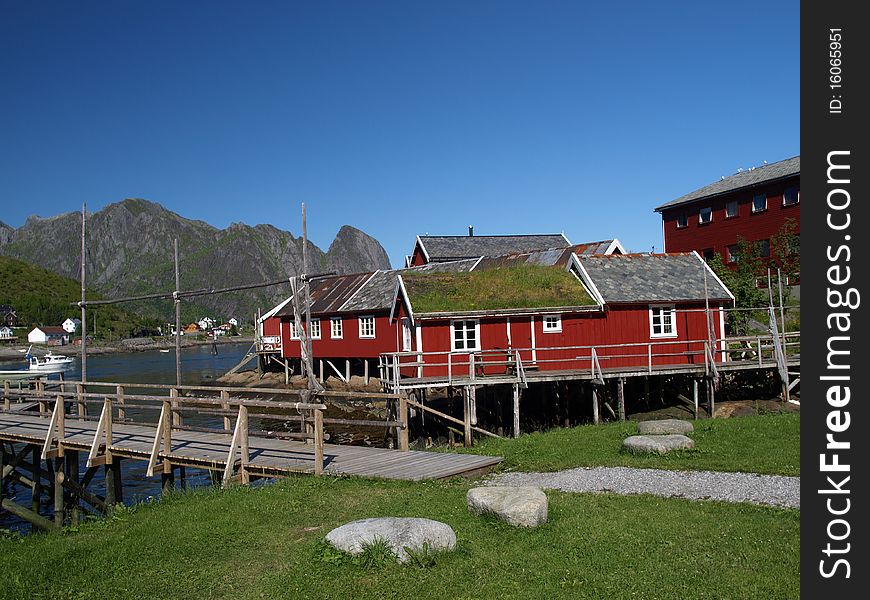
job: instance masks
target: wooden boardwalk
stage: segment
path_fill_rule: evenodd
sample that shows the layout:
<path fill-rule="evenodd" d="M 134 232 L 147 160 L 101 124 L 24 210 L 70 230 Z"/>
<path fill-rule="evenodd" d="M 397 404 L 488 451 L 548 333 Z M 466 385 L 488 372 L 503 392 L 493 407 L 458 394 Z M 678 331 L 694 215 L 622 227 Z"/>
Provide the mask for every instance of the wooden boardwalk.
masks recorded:
<path fill-rule="evenodd" d="M 419 451 L 404 451 L 370 447 L 323 444 L 324 473 L 404 480 L 440 479 L 479 473 L 492 468 L 503 459 L 498 457 Z M 301 472 L 312 472 L 315 459 L 315 446 L 304 442 L 251 436 L 249 440 L 249 460 L 245 467 L 251 475 L 278 476 Z M 234 436 L 225 433 L 188 431 L 173 429 L 170 452 L 161 450 L 158 455 L 159 461 L 167 461 L 174 465 L 224 471 Z M 108 449 L 114 456 L 144 461 L 149 460 L 157 430 L 156 426 L 114 423 L 112 430 L 112 442 Z M 0 412 L 0 440 L 42 446 L 49 432 L 50 419 L 14 410 L 8 413 Z M 97 422 L 67 418 L 62 442 L 64 449 L 89 451 L 97 433 Z"/>

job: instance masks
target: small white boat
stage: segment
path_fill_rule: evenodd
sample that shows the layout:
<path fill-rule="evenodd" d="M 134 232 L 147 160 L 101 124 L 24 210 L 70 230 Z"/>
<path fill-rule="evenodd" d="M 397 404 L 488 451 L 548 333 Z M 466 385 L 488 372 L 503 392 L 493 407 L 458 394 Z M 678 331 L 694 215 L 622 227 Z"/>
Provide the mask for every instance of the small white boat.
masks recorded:
<path fill-rule="evenodd" d="M 170 351 L 170 349 L 159 349 L 159 352 L 164 353 L 169 353 Z"/>
<path fill-rule="evenodd" d="M 25 358 L 28 362 L 30 371 L 49 372 L 58 372 L 66 370 L 72 367 L 74 359 L 70 357 L 61 355 L 55 355 L 49 351 L 44 357 L 39 357 L 32 355 L 28 352 Z"/>

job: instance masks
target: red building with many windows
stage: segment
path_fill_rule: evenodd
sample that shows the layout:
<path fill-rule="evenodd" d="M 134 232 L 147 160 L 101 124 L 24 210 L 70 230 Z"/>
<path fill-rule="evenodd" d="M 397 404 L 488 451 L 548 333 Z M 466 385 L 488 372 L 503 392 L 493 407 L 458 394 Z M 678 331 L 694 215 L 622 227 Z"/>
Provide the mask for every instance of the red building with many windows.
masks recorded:
<path fill-rule="evenodd" d="M 781 231 L 788 220 L 794 220 L 794 234 L 800 233 L 800 156 L 741 171 L 655 208 L 662 216 L 664 244 L 665 252 L 685 252 L 695 250 L 708 260 L 718 253 L 728 265 L 738 261 L 737 246 L 739 238 L 758 243 L 761 255 L 770 256 L 770 239 Z"/>

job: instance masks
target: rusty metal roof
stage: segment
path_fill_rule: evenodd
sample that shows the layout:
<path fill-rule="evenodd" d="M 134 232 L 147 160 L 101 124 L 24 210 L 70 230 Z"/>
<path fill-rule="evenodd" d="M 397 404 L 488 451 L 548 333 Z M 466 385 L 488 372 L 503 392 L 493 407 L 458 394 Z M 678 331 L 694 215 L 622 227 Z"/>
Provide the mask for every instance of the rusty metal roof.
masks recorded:
<path fill-rule="evenodd" d="M 336 276 L 315 279 L 310 282 L 311 305 L 311 312 L 315 314 L 332 313 L 339 312 L 342 306 L 372 277 L 373 272 Z M 277 316 L 293 316 L 293 307 L 289 302 L 284 308 L 277 312 Z"/>

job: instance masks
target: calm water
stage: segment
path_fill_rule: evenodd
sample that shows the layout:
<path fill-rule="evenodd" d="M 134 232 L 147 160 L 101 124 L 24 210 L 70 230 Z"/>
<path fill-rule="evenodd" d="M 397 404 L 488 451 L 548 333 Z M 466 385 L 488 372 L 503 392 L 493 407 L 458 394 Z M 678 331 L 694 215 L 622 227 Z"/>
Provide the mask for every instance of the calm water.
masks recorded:
<path fill-rule="evenodd" d="M 153 351 L 89 356 L 87 361 L 88 379 L 94 381 L 125 383 L 143 383 L 170 384 L 175 383 L 175 349 L 168 353 Z M 249 343 L 226 343 L 217 345 L 217 355 L 212 354 L 212 346 L 200 346 L 182 349 L 182 383 L 189 385 L 209 384 L 237 364 L 250 348 Z M 124 488 L 124 504 L 132 504 L 160 494 L 160 477 L 148 478 L 144 474 L 147 465 L 144 461 L 124 460 L 122 464 Z M 30 525 L 0 508 L 0 527 L 24 533 L 30 531 Z M 30 492 L 21 487 L 7 484 L 4 489 L 4 497 L 13 498 L 20 504 L 29 507 L 31 500 Z M 189 486 L 209 485 L 210 481 L 205 471 L 188 469 L 187 481 Z M 81 373 L 80 359 L 76 358 L 73 368 L 64 373 L 66 380 L 79 380 Z M 0 361 L 0 370 L 27 368 L 22 356 L 21 361 Z M 186 417 L 186 423 L 208 426 L 220 425 L 220 419 L 195 419 Z M 102 469 L 88 488 L 102 495 L 104 491 Z M 52 511 L 50 501 L 44 492 L 41 514 L 51 519 Z M 68 349 L 57 349 L 56 353 L 74 356 L 72 346 Z M 82 452 L 81 474 L 85 472 L 86 453 Z M 52 380 L 58 379 L 58 375 L 51 375 Z M 133 416 L 132 408 L 127 414 Z"/>

